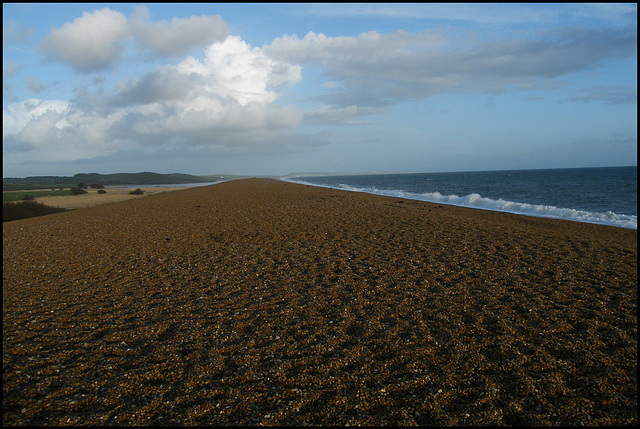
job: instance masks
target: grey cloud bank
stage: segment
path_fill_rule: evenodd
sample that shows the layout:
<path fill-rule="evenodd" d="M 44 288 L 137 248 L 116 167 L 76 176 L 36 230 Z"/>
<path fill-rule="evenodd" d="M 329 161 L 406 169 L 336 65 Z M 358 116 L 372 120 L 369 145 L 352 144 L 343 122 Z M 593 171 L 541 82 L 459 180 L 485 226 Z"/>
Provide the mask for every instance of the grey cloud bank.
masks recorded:
<path fill-rule="evenodd" d="M 283 61 L 300 64 L 321 64 L 327 68 L 333 79 L 341 80 L 353 91 L 355 99 L 360 99 L 358 93 L 364 90 L 379 91 L 375 99 L 398 99 L 422 97 L 453 90 L 504 91 L 513 85 L 529 89 L 538 85 L 547 85 L 546 80 L 577 71 L 587 70 L 604 62 L 634 55 L 637 48 L 637 33 L 635 29 L 618 31 L 578 28 L 565 28 L 547 32 L 535 37 L 510 40 L 461 40 L 455 35 L 448 36 L 442 31 L 429 31 L 418 34 L 409 34 L 403 31 L 391 34 L 365 33 L 355 37 L 329 37 L 311 32 L 301 39 L 296 36 L 285 36 L 274 40 L 270 46 L 265 47 L 265 52 Z M 339 104 L 351 103 L 342 93 L 334 99 Z"/>

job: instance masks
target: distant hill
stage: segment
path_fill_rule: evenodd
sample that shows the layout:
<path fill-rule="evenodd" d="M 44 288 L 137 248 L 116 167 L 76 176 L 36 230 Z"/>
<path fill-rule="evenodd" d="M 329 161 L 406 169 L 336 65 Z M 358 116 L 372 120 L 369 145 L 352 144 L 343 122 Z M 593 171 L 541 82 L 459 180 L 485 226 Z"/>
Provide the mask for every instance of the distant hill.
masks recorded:
<path fill-rule="evenodd" d="M 13 190 L 34 189 L 40 187 L 48 188 L 51 187 L 75 186 L 81 183 L 88 185 L 92 184 L 109 185 L 149 185 L 172 184 L 181 184 L 213 182 L 238 178 L 242 176 L 226 175 L 196 176 L 182 173 L 164 174 L 149 172 L 142 172 L 138 173 L 118 173 L 110 174 L 88 173 L 78 173 L 71 177 L 65 176 L 32 176 L 24 178 L 14 178 L 16 177 L 3 178 L 3 191 Z"/>

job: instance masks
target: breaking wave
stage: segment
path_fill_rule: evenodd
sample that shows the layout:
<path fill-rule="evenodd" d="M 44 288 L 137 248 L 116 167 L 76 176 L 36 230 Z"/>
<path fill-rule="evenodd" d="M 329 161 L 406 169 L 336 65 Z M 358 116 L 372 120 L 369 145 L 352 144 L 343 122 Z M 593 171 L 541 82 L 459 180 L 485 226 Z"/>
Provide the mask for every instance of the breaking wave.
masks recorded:
<path fill-rule="evenodd" d="M 465 196 L 451 195 L 443 195 L 438 192 L 417 193 L 398 190 L 379 189 L 375 187 L 356 187 L 344 184 L 339 184 L 335 186 L 316 184 L 290 178 L 284 178 L 280 180 L 294 183 L 357 192 L 396 197 L 422 201 L 452 205 L 456 206 L 497 211 L 530 216 L 560 219 L 589 223 L 600 224 L 632 229 L 637 229 L 637 216 L 631 215 L 617 214 L 611 211 L 605 212 L 596 212 L 567 208 L 561 208 L 550 205 L 544 205 L 524 203 L 505 200 L 501 198 L 497 200 L 483 197 L 475 192 Z"/>

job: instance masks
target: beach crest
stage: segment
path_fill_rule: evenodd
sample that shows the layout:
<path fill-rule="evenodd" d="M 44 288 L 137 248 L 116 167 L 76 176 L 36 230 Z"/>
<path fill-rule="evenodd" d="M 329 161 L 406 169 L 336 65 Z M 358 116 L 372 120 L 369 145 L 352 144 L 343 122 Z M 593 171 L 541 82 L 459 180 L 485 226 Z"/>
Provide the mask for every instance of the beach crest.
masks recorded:
<path fill-rule="evenodd" d="M 473 209 L 261 179 L 242 179 L 29 219 L 6 222 L 3 226 L 3 418 L 6 425 L 143 425 L 257 425 L 631 425 L 637 423 L 637 230 Z"/>

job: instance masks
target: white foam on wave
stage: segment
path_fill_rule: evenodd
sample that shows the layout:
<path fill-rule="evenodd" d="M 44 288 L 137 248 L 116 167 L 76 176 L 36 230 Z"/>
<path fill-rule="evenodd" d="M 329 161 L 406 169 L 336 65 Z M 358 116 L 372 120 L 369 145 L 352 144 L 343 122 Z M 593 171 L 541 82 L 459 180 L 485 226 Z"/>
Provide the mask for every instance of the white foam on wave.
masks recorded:
<path fill-rule="evenodd" d="M 443 195 L 438 192 L 419 193 L 407 192 L 400 190 L 381 190 L 374 187 L 354 187 L 343 183 L 336 186 L 322 185 L 307 182 L 291 178 L 284 178 L 280 180 L 295 183 L 356 192 L 360 192 L 378 195 L 398 197 L 415 200 L 445 204 L 464 207 L 497 211 L 539 217 L 562 219 L 581 222 L 607 225 L 632 229 L 637 229 L 637 216 L 631 215 L 617 214 L 611 211 L 605 212 L 591 212 L 582 210 L 566 208 L 560 208 L 550 205 L 541 205 L 515 202 L 502 199 L 493 200 L 474 193 L 465 196 L 451 195 Z"/>

